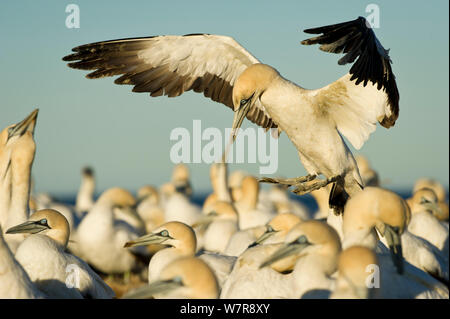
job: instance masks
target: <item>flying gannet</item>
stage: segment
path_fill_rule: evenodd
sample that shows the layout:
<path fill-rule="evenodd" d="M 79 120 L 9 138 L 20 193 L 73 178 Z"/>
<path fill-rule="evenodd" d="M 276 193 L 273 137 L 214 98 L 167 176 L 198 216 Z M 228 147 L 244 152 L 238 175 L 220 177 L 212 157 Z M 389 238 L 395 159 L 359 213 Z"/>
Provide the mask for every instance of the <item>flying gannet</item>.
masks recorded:
<path fill-rule="evenodd" d="M 74 53 L 64 57 L 63 61 L 71 61 L 68 66 L 76 69 L 95 70 L 87 75 L 90 79 L 120 75 L 114 83 L 134 85 L 133 92 L 148 92 L 152 96 L 166 95 L 170 97 L 176 97 L 189 90 L 201 93 L 215 101 L 226 105 L 235 111 L 232 127 L 234 140 L 245 117 L 265 129 L 275 128 L 285 132 L 297 149 L 302 163 L 308 172 L 307 176 L 285 180 L 264 178 L 260 181 L 280 183 L 296 187 L 292 190 L 300 195 L 333 183 L 333 188 L 330 195 L 330 204 L 337 214 L 341 212 L 348 197 L 360 191 L 363 184 L 353 155 L 343 140 L 342 135 L 346 137 L 355 148 L 359 149 L 375 129 L 377 121 L 386 128 L 393 126 L 399 115 L 399 95 L 388 53 L 380 43 L 364 18 L 360 17 L 352 21 L 308 30 L 304 32 L 324 35 L 301 41 L 307 45 L 319 43 L 321 50 L 334 53 L 345 53 L 338 64 L 354 63 L 349 73 L 327 86 L 313 90 L 305 89 L 282 77 L 278 71 L 267 64 L 263 64 L 232 38 L 227 36 L 204 34 L 175 35 L 124 39 L 92 43 L 73 48 Z M 319 175 L 325 176 L 325 180 L 317 180 Z"/>

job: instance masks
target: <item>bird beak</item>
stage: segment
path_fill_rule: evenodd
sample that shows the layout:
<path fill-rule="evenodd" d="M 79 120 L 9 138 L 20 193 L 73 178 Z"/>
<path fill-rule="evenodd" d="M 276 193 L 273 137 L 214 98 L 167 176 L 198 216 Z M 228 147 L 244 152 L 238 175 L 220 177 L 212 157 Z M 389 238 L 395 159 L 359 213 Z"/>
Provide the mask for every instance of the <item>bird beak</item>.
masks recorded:
<path fill-rule="evenodd" d="M 233 143 L 236 139 L 238 131 L 241 126 L 243 121 L 250 109 L 251 103 L 251 98 L 247 103 L 241 106 L 235 113 L 232 125 L 232 137 Z"/>
<path fill-rule="evenodd" d="M 162 236 L 158 234 L 152 233 L 145 235 L 134 240 L 129 242 L 125 243 L 124 248 L 139 246 L 143 246 L 153 244 L 161 244 L 171 238 L 163 236 Z"/>
<path fill-rule="evenodd" d="M 157 281 L 152 283 L 148 285 L 135 289 L 128 293 L 123 296 L 122 299 L 147 299 L 157 294 L 167 292 L 178 288 L 184 286 L 180 280 L 173 279 L 169 279 L 171 280 Z"/>
<path fill-rule="evenodd" d="M 50 228 L 48 226 L 42 225 L 37 221 L 26 221 L 26 222 L 8 229 L 5 234 L 29 233 L 34 234 L 35 234 Z"/>
<path fill-rule="evenodd" d="M 404 266 L 404 261 L 402 252 L 401 237 L 398 229 L 391 226 L 385 224 L 385 230 L 383 236 L 385 237 L 388 244 L 393 262 L 396 267 L 399 274 L 403 274 Z"/>
<path fill-rule="evenodd" d="M 34 111 L 29 114 L 26 118 L 12 127 L 8 130 L 8 140 L 13 137 L 16 136 L 22 136 L 26 131 L 30 131 L 33 135 L 39 109 L 35 109 Z"/>
<path fill-rule="evenodd" d="M 432 215 L 437 216 L 435 217 L 442 215 L 442 210 L 440 206 L 436 203 L 430 202 L 431 203 L 426 203 L 422 204 L 423 206 L 424 207 L 432 213 Z"/>
<path fill-rule="evenodd" d="M 264 242 L 265 241 L 277 232 L 278 231 L 273 230 L 272 228 L 266 227 L 266 231 L 257 239 L 251 244 L 247 247 L 250 248 L 256 246 Z"/>
<path fill-rule="evenodd" d="M 277 261 L 300 252 L 304 249 L 310 245 L 310 243 L 304 243 L 300 244 L 295 241 L 294 242 L 287 244 L 286 244 L 281 247 L 265 260 L 259 267 L 260 269 L 270 265 L 276 262 Z"/>
<path fill-rule="evenodd" d="M 193 228 L 201 226 L 205 226 L 209 224 L 214 221 L 214 220 L 217 216 L 217 213 L 213 211 L 204 216 L 191 225 L 192 229 Z"/>

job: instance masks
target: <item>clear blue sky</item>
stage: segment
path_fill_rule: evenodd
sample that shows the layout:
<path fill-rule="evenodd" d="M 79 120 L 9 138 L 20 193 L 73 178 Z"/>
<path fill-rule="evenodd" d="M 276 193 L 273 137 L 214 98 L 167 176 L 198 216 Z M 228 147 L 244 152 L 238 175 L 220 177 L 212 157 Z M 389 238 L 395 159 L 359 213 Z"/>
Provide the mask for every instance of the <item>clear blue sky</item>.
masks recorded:
<path fill-rule="evenodd" d="M 349 66 L 337 66 L 339 56 L 320 52 L 318 48 L 301 46 L 299 42 L 307 37 L 303 29 L 350 20 L 360 16 L 366 16 L 365 7 L 373 2 L 380 7 L 380 29 L 374 30 L 385 48 L 389 48 L 400 93 L 400 116 L 394 128 L 387 130 L 380 126 L 360 151 L 368 157 L 383 179 L 390 181 L 389 188 L 410 188 L 416 179 L 423 176 L 436 178 L 448 187 L 449 165 L 449 29 L 448 0 L 420 1 L 196 1 L 56 1 L 2 1 L 0 5 L 0 52 L 1 76 L 0 129 L 20 120 L 37 106 L 40 110 L 35 136 L 37 149 L 33 170 L 37 190 L 61 194 L 72 194 L 79 186 L 79 170 L 84 164 L 92 165 L 96 170 L 99 191 L 116 184 L 134 190 L 146 183 L 159 185 L 169 179 L 172 167 L 169 161 L 169 152 L 173 143 L 169 139 L 170 131 L 176 127 L 192 128 L 192 119 L 201 119 L 203 127 L 225 128 L 231 125 L 233 114 L 229 109 L 192 92 L 175 99 L 165 97 L 149 98 L 147 94 L 131 94 L 131 86 L 113 85 L 113 79 L 87 80 L 83 71 L 69 69 L 61 59 L 75 46 L 96 41 L 128 37 L 171 34 L 206 33 L 230 35 L 262 61 L 275 67 L 286 77 L 306 88 L 319 88 L 337 79 L 348 71 Z M 305 172 L 290 141 L 283 134 L 279 147 L 279 175 L 298 176 Z M 190 164 L 195 190 L 209 190 L 208 164 Z M 71 3 L 79 5 L 81 13 L 81 29 L 67 29 L 65 6 Z M 244 169 L 256 174 L 258 170 L 255 164 L 232 165 L 232 169 Z"/>

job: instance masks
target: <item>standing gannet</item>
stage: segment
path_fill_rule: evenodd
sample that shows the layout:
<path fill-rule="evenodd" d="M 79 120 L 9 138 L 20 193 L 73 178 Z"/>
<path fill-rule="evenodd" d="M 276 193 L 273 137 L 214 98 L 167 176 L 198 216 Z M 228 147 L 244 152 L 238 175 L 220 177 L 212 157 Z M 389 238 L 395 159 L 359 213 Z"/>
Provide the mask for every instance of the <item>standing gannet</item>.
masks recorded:
<path fill-rule="evenodd" d="M 245 171 L 239 170 L 237 170 L 232 172 L 228 178 L 228 186 L 229 184 L 231 194 L 234 201 L 239 201 L 241 198 L 241 193 L 242 195 L 241 188 L 243 178 L 248 175 Z"/>
<path fill-rule="evenodd" d="M 183 257 L 173 261 L 162 270 L 157 279 L 149 285 L 138 288 L 126 294 L 123 298 L 127 298 L 140 299 L 153 297 L 157 299 L 217 299 L 219 294 L 219 288 L 216 277 L 211 269 L 205 262 L 198 258 L 194 257 Z"/>
<path fill-rule="evenodd" d="M 78 298 L 82 297 L 95 298 L 114 298 L 114 293 L 92 269 L 82 260 L 64 251 L 67 246 L 70 231 L 68 223 L 64 216 L 55 210 L 48 209 L 38 211 L 31 215 L 29 220 L 6 231 L 11 234 L 24 233 L 31 234 L 21 243 L 16 252 L 15 256 L 18 261 L 23 267 L 37 287 L 46 294 L 49 298 Z M 73 288 L 67 287 L 67 279 L 71 270 L 74 274 Z"/>
<path fill-rule="evenodd" d="M 190 201 L 190 197 L 192 193 L 189 180 L 189 171 L 186 165 L 182 164 L 177 164 L 174 168 L 171 181 L 162 186 L 162 190 L 164 201 L 165 221 L 179 221 L 191 225 L 197 221 L 201 216 L 201 208 Z"/>
<path fill-rule="evenodd" d="M 0 225 L 5 229 L 23 222 L 27 220 L 29 215 L 29 207 L 31 176 L 31 170 L 34 159 L 36 146 L 34 139 L 34 131 L 38 113 L 38 108 L 28 115 L 25 119 L 18 123 L 7 127 L 0 134 Z M 21 235 L 17 236 L 12 236 L 5 234 L 4 239 L 8 244 L 10 249 L 15 252 L 19 244 L 25 238 Z"/>
<path fill-rule="evenodd" d="M 77 194 L 75 207 L 77 212 L 81 213 L 86 212 L 90 210 L 94 204 L 95 181 L 94 170 L 90 167 L 83 167 L 81 174 L 82 177 L 80 186 Z"/>
<path fill-rule="evenodd" d="M 433 179 L 427 178 L 421 178 L 416 181 L 413 189 L 413 193 L 423 188 L 427 188 L 432 189 L 435 193 L 438 199 L 439 206 L 441 210 L 439 215 L 435 216 L 441 221 L 446 221 L 448 224 L 449 216 L 449 207 L 447 201 L 446 191 L 442 184 L 437 181 Z"/>
<path fill-rule="evenodd" d="M 376 255 L 372 250 L 362 246 L 353 246 L 346 249 L 340 254 L 338 264 L 338 275 L 336 281 L 335 288 L 330 297 L 330 299 L 370 299 L 376 296 L 379 289 L 375 288 L 370 288 L 371 280 L 370 276 L 375 268 L 374 266 L 378 266 Z"/>
<path fill-rule="evenodd" d="M 347 54 L 337 62 L 341 64 L 354 63 L 349 73 L 324 88 L 313 90 L 305 89 L 282 77 L 276 69 L 259 61 L 231 37 L 206 34 L 193 34 L 182 36 L 158 36 L 142 38 L 133 38 L 92 43 L 73 48 L 74 53 L 64 57 L 63 61 L 74 61 L 67 65 L 72 68 L 95 71 L 86 76 L 92 78 L 121 75 L 114 83 L 134 85 L 133 92 L 149 92 L 151 96 L 180 96 L 184 91 L 194 90 L 233 109 L 235 113 L 232 127 L 234 140 L 245 117 L 263 128 L 275 128 L 286 133 L 299 152 L 299 156 L 309 175 L 305 177 L 284 180 L 276 179 L 262 179 L 295 186 L 294 193 L 303 194 L 331 183 L 335 185 L 331 193 L 330 204 L 337 212 L 341 212 L 347 198 L 362 190 L 362 182 L 354 158 L 341 135 L 345 136 L 355 148 L 359 149 L 375 129 L 377 121 L 386 128 L 393 126 L 399 115 L 399 95 L 388 53 L 380 43 L 364 18 L 360 17 L 352 21 L 304 31 L 308 33 L 323 33 L 323 35 L 303 41 L 307 45 L 319 43 L 322 51 Z M 319 174 L 327 179 L 307 184 L 303 183 L 316 180 Z"/>
<path fill-rule="evenodd" d="M 403 258 L 402 246 L 403 242 L 401 236 L 404 232 L 409 212 L 409 207 L 403 199 L 391 191 L 375 187 L 366 187 L 363 191 L 350 199 L 346 204 L 343 222 L 343 232 L 344 236 L 343 249 L 353 246 L 363 246 L 376 251 L 380 267 L 380 282 L 382 298 L 448 298 L 448 289 L 438 281 L 425 272 L 406 262 Z M 379 240 L 377 231 L 383 236 L 389 247 L 390 253 Z"/>
<path fill-rule="evenodd" d="M 274 217 L 275 213 L 272 211 L 258 206 L 259 183 L 255 177 L 249 175 L 245 177 L 242 182 L 241 191 L 242 192 L 240 200 L 234 203 L 239 215 L 239 228 L 242 230 L 249 228 L 265 225 L 268 222 Z"/>
<path fill-rule="evenodd" d="M 297 224 L 303 221 L 300 217 L 292 213 L 281 213 L 273 217 L 265 226 L 260 226 L 236 232 L 230 239 L 224 252 L 227 255 L 234 256 L 238 256 L 244 252 L 247 248 L 264 243 L 266 244 L 279 243 L 283 242 L 287 233 Z"/>
<path fill-rule="evenodd" d="M 210 210 L 210 206 L 214 204 L 215 202 L 220 201 L 231 203 L 233 199 L 232 196 L 231 191 L 228 185 L 227 170 L 227 163 L 213 163 L 210 168 L 210 178 L 213 191 L 205 200 L 203 204 L 202 212 L 207 214 Z"/>
<path fill-rule="evenodd" d="M 23 268 L 14 257 L 4 239 L 2 229 L 0 224 L 0 299 L 18 299 L 43 298 L 44 294 L 38 289 L 30 279 L 28 275 Z"/>
<path fill-rule="evenodd" d="M 181 163 L 178 164 L 173 167 L 171 182 L 175 187 L 177 192 L 182 193 L 189 197 L 192 195 L 192 189 L 190 181 L 190 174 L 189 169 L 185 164 Z"/>
<path fill-rule="evenodd" d="M 440 215 L 441 208 L 439 207 L 438 198 L 433 190 L 425 188 L 421 188 L 414 193 L 412 198 L 408 199 L 407 202 L 411 210 L 411 219 L 408 226 L 408 230 L 415 235 L 424 238 L 440 250 L 445 252 L 448 256 L 449 242 L 449 229 L 439 221 L 437 216 Z"/>
<path fill-rule="evenodd" d="M 310 220 L 296 225 L 286 236 L 285 243 L 262 263 L 260 267 L 265 267 L 284 260 L 284 262 L 277 266 L 279 270 L 284 271 L 293 269 L 294 295 L 298 298 L 327 298 L 334 285 L 334 279 L 330 278 L 337 268 L 338 257 L 341 251 L 341 243 L 338 235 L 334 228 L 323 222 L 315 220 Z"/>
<path fill-rule="evenodd" d="M 239 230 L 238 221 L 238 213 L 231 203 L 222 201 L 218 201 L 208 207 L 209 211 L 206 216 L 197 221 L 192 227 L 206 225 L 206 229 L 203 234 L 203 248 L 207 251 L 219 253 L 223 254 L 231 237 Z"/>
<path fill-rule="evenodd" d="M 138 266 L 138 259 L 136 255 L 146 255 L 145 249 L 131 252 L 130 250 L 123 249 L 124 244 L 129 241 L 139 237 L 142 233 L 128 223 L 121 219 L 116 218 L 116 212 L 122 211 L 121 215 L 130 214 L 130 219 L 135 219 L 137 215 L 134 210 L 135 200 L 133 196 L 128 192 L 119 188 L 112 188 L 103 192 L 88 213 L 83 219 L 77 229 L 77 243 L 81 252 L 82 258 L 97 269 L 106 274 L 119 274 L 129 272 Z"/>

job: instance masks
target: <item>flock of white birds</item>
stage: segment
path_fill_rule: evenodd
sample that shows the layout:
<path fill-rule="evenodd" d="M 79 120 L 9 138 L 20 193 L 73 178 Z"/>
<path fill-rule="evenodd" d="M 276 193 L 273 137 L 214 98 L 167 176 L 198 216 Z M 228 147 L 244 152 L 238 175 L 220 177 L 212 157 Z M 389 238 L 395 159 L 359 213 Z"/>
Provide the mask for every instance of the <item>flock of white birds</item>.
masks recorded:
<path fill-rule="evenodd" d="M 35 110 L 24 120 L 3 130 L 0 135 L 0 205 L 0 298 L 315 298 L 448 298 L 449 265 L 448 260 L 449 211 L 444 186 L 430 179 L 420 179 L 415 184 L 412 197 L 405 200 L 393 192 L 380 187 L 377 174 L 362 155 L 356 158 L 366 188 L 348 200 L 343 215 L 336 216 L 328 206 L 330 186 L 311 192 L 317 202 L 318 210 L 314 212 L 291 198 L 286 187 L 275 185 L 269 190 L 261 190 L 256 178 L 241 171 L 234 171 L 228 176 L 226 164 L 212 164 L 210 178 L 213 191 L 200 207 L 191 201 L 192 192 L 189 170 L 184 164 L 175 165 L 171 181 L 158 188 L 150 185 L 141 186 L 135 198 L 128 190 L 118 187 L 107 189 L 95 200 L 95 177 L 92 169 L 84 169 L 75 207 L 55 201 L 48 194 L 31 192 L 31 169 L 36 147 L 33 136 L 38 114 Z M 76 269 L 76 284 L 68 285 L 69 269 Z"/>
<path fill-rule="evenodd" d="M 359 149 L 375 129 L 377 121 L 386 128 L 392 127 L 399 116 L 399 96 L 387 49 L 383 48 L 365 19 L 361 17 L 356 20 L 304 31 L 322 35 L 306 40 L 302 44 L 320 44 L 323 51 L 346 54 L 338 64 L 354 63 L 349 73 L 324 88 L 316 90 L 305 89 L 284 78 L 273 67 L 263 64 L 230 37 L 205 34 L 123 39 L 83 45 L 73 49 L 74 53 L 65 57 L 70 67 L 94 71 L 88 74 L 89 78 L 122 75 L 114 82 L 134 85 L 133 91 L 174 97 L 192 89 L 235 110 L 232 141 L 245 118 L 265 128 L 285 132 L 296 148 L 308 175 L 296 178 L 257 178 L 239 170 L 228 174 L 225 162 L 212 164 L 210 171 L 212 191 L 201 207 L 192 201 L 193 192 L 188 167 L 183 164 L 175 165 L 171 181 L 159 187 L 147 185 L 140 187 L 136 196 L 120 186 L 107 189 L 96 200 L 94 171 L 89 168 L 84 169 L 75 207 L 58 202 L 46 193 L 34 193 L 31 186 L 31 175 L 36 146 L 34 139 L 38 110 L 34 111 L 21 122 L 6 127 L 0 134 L 0 298 L 222 298 L 226 299 L 325 298 L 449 298 L 449 211 L 444 186 L 431 179 L 418 179 L 409 199 L 405 200 L 397 194 L 381 187 L 378 175 L 365 157 L 352 155 L 342 136 Z M 318 211 L 311 211 L 289 196 L 290 191 L 300 195 L 310 192 L 317 202 Z M 260 181 L 275 184 L 268 191 L 260 189 Z"/>

